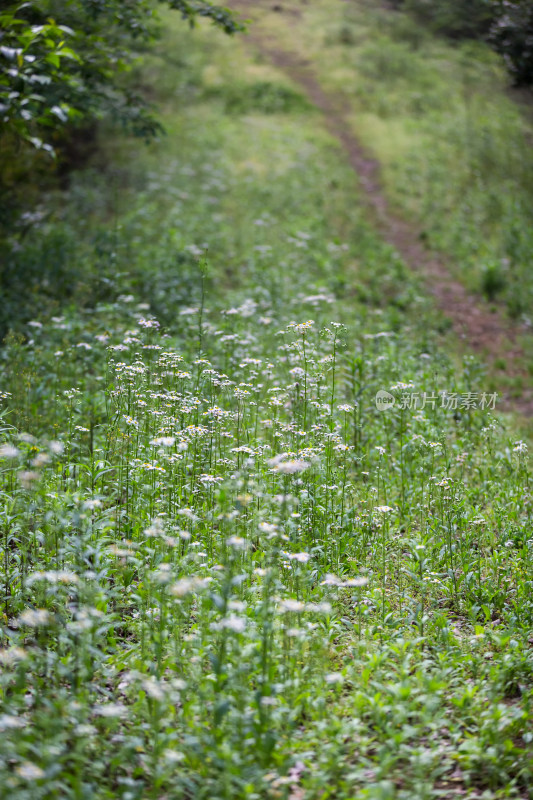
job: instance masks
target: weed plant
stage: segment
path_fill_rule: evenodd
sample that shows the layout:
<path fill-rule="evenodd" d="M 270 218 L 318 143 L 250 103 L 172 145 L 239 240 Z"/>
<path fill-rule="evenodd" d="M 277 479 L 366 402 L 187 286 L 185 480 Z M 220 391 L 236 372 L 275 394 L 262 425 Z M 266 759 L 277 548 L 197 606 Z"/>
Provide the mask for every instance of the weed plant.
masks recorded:
<path fill-rule="evenodd" d="M 307 110 L 225 112 L 219 98 L 201 96 L 215 66 L 224 77 L 229 51 L 201 29 L 183 52 L 188 64 L 181 112 L 167 115 L 168 137 L 145 154 L 122 141 L 108 147 L 125 151 L 117 185 L 88 172 L 73 179 L 67 209 L 57 197 L 54 216 L 21 245 L 20 257 L 62 232 L 79 248 L 73 270 L 87 264 L 86 281 L 105 286 L 106 296 L 38 315 L 10 336 L 1 355 L 0 544 L 0 784 L 9 798 L 124 798 L 348 798 L 527 797 L 532 781 L 532 630 L 531 492 L 527 444 L 516 440 L 487 397 L 483 368 L 469 357 L 457 365 L 438 344 L 439 319 L 407 269 L 365 222 L 344 160 Z M 394 396 L 395 406 L 379 411 L 374 398 L 381 389 Z M 237 48 L 246 80 L 260 79 Z"/>

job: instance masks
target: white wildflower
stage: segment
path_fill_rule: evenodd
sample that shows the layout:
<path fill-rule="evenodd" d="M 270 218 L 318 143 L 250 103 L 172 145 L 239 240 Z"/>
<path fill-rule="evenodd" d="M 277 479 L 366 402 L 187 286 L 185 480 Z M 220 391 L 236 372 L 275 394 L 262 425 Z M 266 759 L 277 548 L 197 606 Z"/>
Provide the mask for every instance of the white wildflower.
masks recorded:
<path fill-rule="evenodd" d="M 248 544 L 247 540 L 241 537 L 233 536 L 226 539 L 226 544 L 237 549 L 241 549 L 243 550 L 247 548 Z"/>
<path fill-rule="evenodd" d="M 194 576 L 192 577 L 184 577 L 179 580 L 170 587 L 170 593 L 178 599 L 186 596 L 186 595 L 200 591 L 207 587 L 209 580 Z"/>
<path fill-rule="evenodd" d="M 29 575 L 27 581 L 28 585 L 41 580 L 46 581 L 51 584 L 65 584 L 63 585 L 75 584 L 79 582 L 78 576 L 73 572 L 69 570 L 49 570 L 47 571 L 37 571 Z"/>
<path fill-rule="evenodd" d="M 26 761 L 19 765 L 16 769 L 16 773 L 23 779 L 28 781 L 32 781 L 42 779 L 45 775 L 45 773 L 40 767 L 33 763 L 28 761 Z"/>
<path fill-rule="evenodd" d="M 360 588 L 368 584 L 368 578 L 364 576 L 360 576 L 353 578 L 349 579 L 342 583 L 342 586 L 349 587 Z"/>
<path fill-rule="evenodd" d="M 321 581 L 320 585 L 333 586 L 342 586 L 343 582 L 334 574 L 328 573 L 323 581 Z"/>
<path fill-rule="evenodd" d="M 288 554 L 289 561 L 290 560 L 295 560 L 301 563 L 306 563 L 310 560 L 311 556 L 308 553 L 304 552 L 298 552 L 300 553 L 296 553 Z"/>
<path fill-rule="evenodd" d="M 269 466 L 271 466 L 273 472 L 286 475 L 296 474 L 302 472 L 311 466 L 310 462 L 305 461 L 301 459 L 290 459 L 285 461 L 275 458 L 269 460 Z"/>
<path fill-rule="evenodd" d="M 300 613 L 306 610 L 305 603 L 289 598 L 280 600 L 278 608 L 281 613 L 290 612 Z"/>
<path fill-rule="evenodd" d="M 325 682 L 328 684 L 341 684 L 344 682 L 344 678 L 342 674 L 338 672 L 333 672 L 325 675 Z"/>
<path fill-rule="evenodd" d="M 266 707 L 271 706 L 275 706 L 278 704 L 278 700 L 275 697 L 271 696 L 262 696 L 260 700 L 260 702 L 261 706 L 265 706 Z"/>
<path fill-rule="evenodd" d="M 127 708 L 123 704 L 117 703 L 107 703 L 96 707 L 95 712 L 96 715 L 106 718 L 119 718 L 125 716 L 127 712 Z"/>
<path fill-rule="evenodd" d="M 21 648 L 16 646 L 14 646 L 4 649 L 0 649 L 0 665 L 6 665 L 10 666 L 20 661 L 24 660 L 27 656 L 26 651 Z"/>
<path fill-rule="evenodd" d="M 150 440 L 150 444 L 154 446 L 172 447 L 176 440 L 174 436 L 164 436 L 158 437 Z"/>
<path fill-rule="evenodd" d="M 31 489 L 38 480 L 39 482 L 40 476 L 38 472 L 32 471 L 22 471 L 18 473 L 18 479 L 21 485 L 25 489 Z"/>
<path fill-rule="evenodd" d="M 0 458 L 9 459 L 9 460 L 16 459 L 20 455 L 20 451 L 13 445 L 9 443 L 6 443 L 0 446 Z"/>
<path fill-rule="evenodd" d="M 229 630 L 236 633 L 243 633 L 246 627 L 246 620 L 236 615 L 230 615 L 211 625 L 213 630 Z"/>
<path fill-rule="evenodd" d="M 0 732 L 25 727 L 27 723 L 24 719 L 10 715 L 6 714 L 2 714 L 0 717 Z"/>
<path fill-rule="evenodd" d="M 18 618 L 18 624 L 34 628 L 48 626 L 52 621 L 52 615 L 45 609 L 27 609 L 22 612 Z"/>
<path fill-rule="evenodd" d="M 275 536 L 277 532 L 277 525 L 275 524 L 265 522 L 261 522 L 258 527 L 261 532 L 269 535 L 269 537 Z"/>
<path fill-rule="evenodd" d="M 58 441 L 51 441 L 48 446 L 49 446 L 50 452 L 54 455 L 60 455 L 63 453 L 64 447 L 62 443 Z"/>
<path fill-rule="evenodd" d="M 327 602 L 322 602 L 320 603 L 307 603 L 304 610 L 308 611 L 318 613 L 330 614 L 332 610 L 331 604 Z"/>
<path fill-rule="evenodd" d="M 155 678 L 151 677 L 142 681 L 142 687 L 146 693 L 150 698 L 160 702 L 164 701 L 165 697 L 165 693 L 159 682 Z"/>
<path fill-rule="evenodd" d="M 163 758 L 167 763 L 172 764 L 176 764 L 181 762 L 185 760 L 185 756 L 182 752 L 175 750 L 169 749 L 165 749 L 162 754 Z"/>

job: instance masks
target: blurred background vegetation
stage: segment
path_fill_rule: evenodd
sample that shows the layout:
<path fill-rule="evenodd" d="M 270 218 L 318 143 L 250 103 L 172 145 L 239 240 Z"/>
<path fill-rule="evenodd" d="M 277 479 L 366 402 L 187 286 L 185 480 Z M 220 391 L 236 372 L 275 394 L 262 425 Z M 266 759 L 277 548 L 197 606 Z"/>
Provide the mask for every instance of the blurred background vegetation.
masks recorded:
<path fill-rule="evenodd" d="M 469 38 L 486 40 L 504 57 L 516 86 L 531 86 L 533 79 L 533 5 L 530 0 L 415 0 L 393 0 L 394 7 L 403 9 L 411 13 L 420 21 L 427 25 L 433 32 L 459 39 Z"/>
<path fill-rule="evenodd" d="M 79 258 L 77 235 L 67 233 L 64 225 L 52 226 L 50 235 L 33 242 L 32 230 L 54 215 L 54 203 L 44 193 L 68 188 L 70 175 L 96 158 L 102 171 L 104 167 L 100 131 L 121 130 L 149 141 L 163 132 L 148 89 L 134 69 L 161 31 L 159 6 L 173 9 L 191 26 L 200 18 L 207 18 L 228 35 L 243 29 L 230 11 L 205 0 L 169 0 L 163 3 L 146 0 L 85 0 L 20 2 L 8 4 L 0 13 L 0 153 L 0 292 L 4 298 L 0 320 L 0 341 L 11 327 L 28 318 L 34 308 L 48 308 L 79 294 L 79 288 L 91 283 L 91 273 Z M 98 292 L 89 291 L 90 303 L 99 300 L 106 280 L 100 275 Z M 80 299 L 87 302 L 86 289 Z"/>
<path fill-rule="evenodd" d="M 341 88 L 356 116 L 357 135 L 370 144 L 383 166 L 385 183 L 397 208 L 422 222 L 428 244 L 454 258 L 468 287 L 494 301 L 502 300 L 513 317 L 520 318 L 528 312 L 533 296 L 528 264 L 533 247 L 529 211 L 533 194 L 533 172 L 529 156 L 531 130 L 521 97 L 508 98 L 505 84 L 524 88 L 528 97 L 533 78 L 533 5 L 531 1 L 471 0 L 393 0 L 387 4 L 354 2 L 331 14 L 331 3 L 318 2 L 304 8 L 314 27 L 312 46 L 325 48 L 316 64 L 325 87 Z M 55 226 L 47 244 L 32 245 L 31 230 L 53 216 L 54 204 L 43 193 L 69 188 L 71 174 L 91 164 L 117 187 L 122 179 L 110 176 L 102 142 L 122 130 L 148 140 L 163 134 L 156 93 L 137 67 L 161 33 L 160 8 L 172 8 L 190 24 L 204 16 L 229 35 L 243 29 L 236 14 L 204 0 L 84 0 L 19 2 L 7 4 L 0 14 L 0 111 L 3 123 L 0 135 L 0 285 L 4 302 L 0 320 L 0 336 L 30 316 L 34 307 L 62 302 L 91 282 L 90 272 L 73 254 L 79 243 Z M 298 106 L 305 113 L 308 101 L 291 86 L 273 87 L 268 81 L 248 86 L 229 80 L 222 99 L 227 112 L 239 114 L 254 106 L 273 114 Z M 195 81 L 178 51 L 167 65 L 173 82 L 193 85 Z M 100 289 L 82 293 L 84 303 L 100 299 L 105 287 L 100 272 L 95 280 Z M 291 45 L 307 53 L 306 22 Z M 221 87 L 207 82 L 201 91 L 216 97 Z"/>

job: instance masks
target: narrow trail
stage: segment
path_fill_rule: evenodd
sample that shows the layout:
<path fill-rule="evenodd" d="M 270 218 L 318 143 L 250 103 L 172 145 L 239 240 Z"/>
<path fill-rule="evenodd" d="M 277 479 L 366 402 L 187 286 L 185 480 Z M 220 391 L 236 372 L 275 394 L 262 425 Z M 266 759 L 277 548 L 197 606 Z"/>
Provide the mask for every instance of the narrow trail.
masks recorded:
<path fill-rule="evenodd" d="M 498 359 L 504 359 L 506 376 L 528 376 L 520 363 L 526 357 L 517 339 L 523 330 L 477 296 L 470 294 L 464 286 L 452 276 L 443 258 L 430 251 L 423 243 L 420 230 L 416 225 L 401 218 L 391 210 L 382 186 L 379 162 L 370 155 L 358 140 L 346 118 L 345 100 L 324 91 L 314 73 L 312 61 L 281 47 L 262 27 L 254 12 L 269 11 L 280 14 L 288 26 L 295 28 L 302 13 L 293 7 L 287 8 L 260 0 L 232 0 L 230 7 L 250 21 L 247 38 L 251 45 L 275 66 L 283 71 L 304 90 L 308 98 L 323 115 L 325 127 L 342 145 L 351 166 L 357 174 L 364 195 L 363 199 L 384 240 L 392 246 L 412 269 L 421 275 L 439 310 L 450 320 L 455 334 L 465 343 L 465 347 L 480 355 L 490 367 Z M 533 417 L 533 390 L 528 388 L 518 397 L 511 398 L 504 395 L 500 407 L 507 411 L 515 411 L 526 417 Z"/>

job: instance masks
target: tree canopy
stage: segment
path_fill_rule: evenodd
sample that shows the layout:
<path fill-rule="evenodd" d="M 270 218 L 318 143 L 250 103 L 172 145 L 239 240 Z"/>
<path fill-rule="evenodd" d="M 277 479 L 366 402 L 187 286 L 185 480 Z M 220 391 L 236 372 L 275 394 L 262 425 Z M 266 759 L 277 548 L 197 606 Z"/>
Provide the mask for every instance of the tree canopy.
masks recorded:
<path fill-rule="evenodd" d="M 199 18 L 208 18 L 228 35 L 243 29 L 230 10 L 205 0 L 130 0 L 38 0 L 27 2 L 19 1 L 8 5 L 0 14 L 0 118 L 3 124 L 3 135 L 31 143 L 35 148 L 54 153 L 54 141 L 68 123 L 97 118 L 111 111 L 137 134 L 149 136 L 158 130 L 158 124 L 139 95 L 120 80 L 121 74 L 128 71 L 135 60 L 139 45 L 155 34 L 158 4 L 163 4 L 177 11 L 192 25 Z"/>

